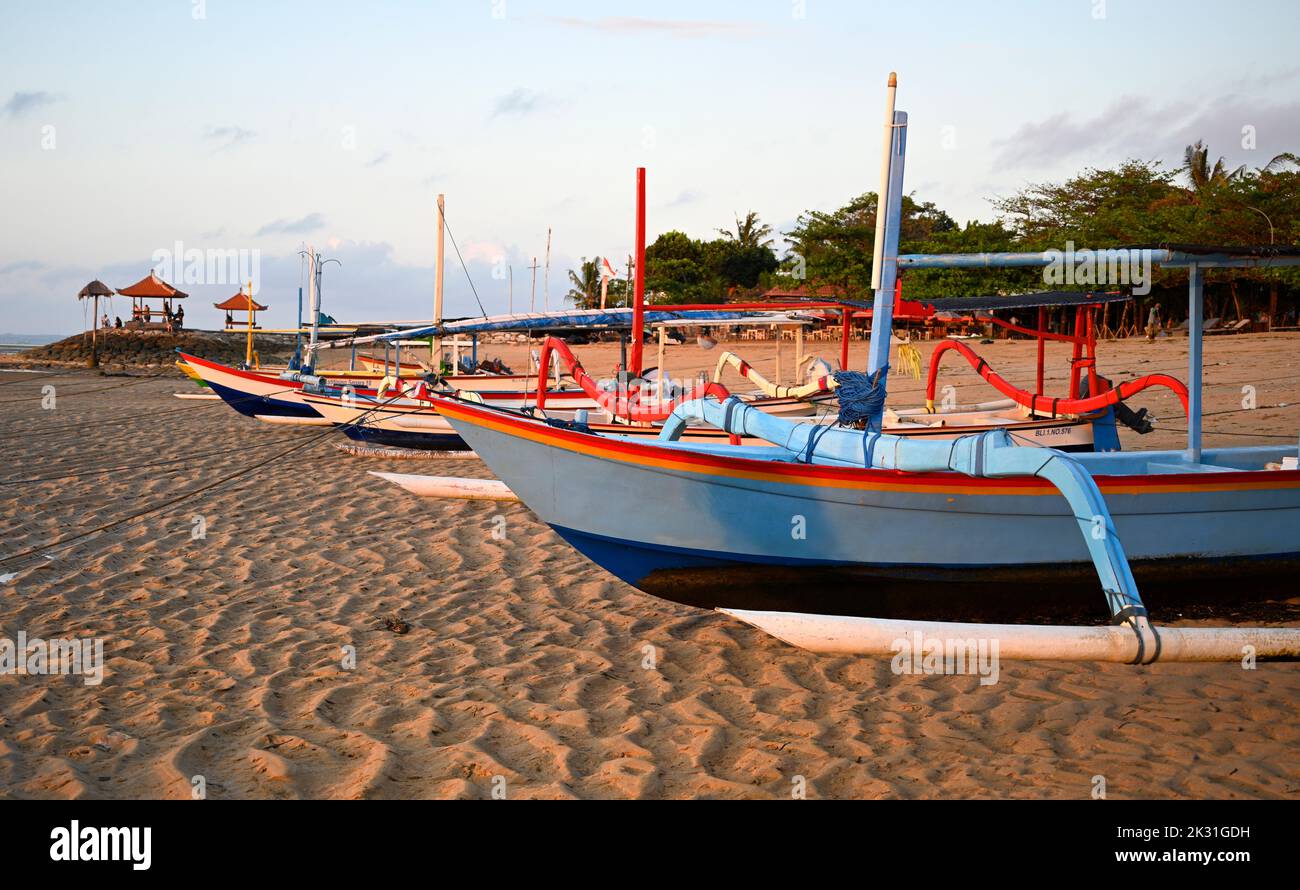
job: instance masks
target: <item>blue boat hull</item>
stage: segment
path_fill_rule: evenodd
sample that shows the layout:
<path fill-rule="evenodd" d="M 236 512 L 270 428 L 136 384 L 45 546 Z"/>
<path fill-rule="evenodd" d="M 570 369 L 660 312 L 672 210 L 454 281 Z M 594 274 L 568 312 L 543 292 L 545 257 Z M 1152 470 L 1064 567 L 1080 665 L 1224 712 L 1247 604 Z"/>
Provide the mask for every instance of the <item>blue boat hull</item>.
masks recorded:
<path fill-rule="evenodd" d="M 260 416 L 318 418 L 322 416 L 309 406 L 299 402 L 292 402 L 246 392 L 213 382 L 208 382 L 208 386 L 228 405 L 242 415 L 253 417 Z"/>
<path fill-rule="evenodd" d="M 539 517 L 590 559 L 639 589 L 665 598 L 705 606 L 753 606 L 739 598 L 753 594 L 784 596 L 786 608 L 881 615 L 880 600 L 908 580 L 907 598 L 937 599 L 936 586 L 976 584 L 989 603 L 1024 594 L 1055 607 L 1068 588 L 1090 591 L 1093 613 L 1100 605 L 1095 572 L 1077 522 L 1062 496 L 1040 480 L 982 480 L 955 474 L 909 474 L 758 459 L 767 449 L 727 446 L 709 449 L 645 443 L 552 428 L 483 408 L 438 400 L 439 411 L 493 470 Z M 1090 455 L 1098 482 L 1137 576 L 1144 585 L 1187 585 L 1245 573 L 1264 579 L 1300 569 L 1300 474 L 1292 471 L 1161 473 L 1156 455 Z M 853 602 L 848 609 L 813 608 L 810 604 L 828 586 Z M 1236 459 L 1233 454 L 1210 452 L 1207 461 Z M 1148 465 L 1152 472 L 1133 476 L 1134 468 Z M 916 585 L 916 579 L 945 583 Z"/>
<path fill-rule="evenodd" d="M 465 450 L 467 447 L 462 437 L 454 433 L 434 433 L 426 432 L 389 430 L 363 424 L 350 424 L 339 427 L 351 440 L 388 447 L 397 447 L 418 450 Z"/>
<path fill-rule="evenodd" d="M 698 607 L 810 612 L 816 614 L 975 620 L 1012 623 L 1058 623 L 1064 620 L 1090 621 L 1096 618 L 1100 607 L 1094 567 L 1087 561 L 1035 566 L 979 565 L 916 565 L 848 563 L 752 555 L 739 560 L 724 554 L 679 547 L 662 547 L 596 535 L 553 524 L 552 529 L 587 559 L 636 588 L 660 598 Z M 1300 572 L 1300 554 L 1272 554 L 1252 557 L 1199 559 L 1147 559 L 1131 565 L 1143 590 L 1166 613 L 1173 608 L 1183 613 L 1212 606 L 1216 615 L 1233 606 L 1245 607 L 1293 595 L 1295 573 Z M 1250 579 L 1250 585 L 1223 586 L 1221 579 Z"/>

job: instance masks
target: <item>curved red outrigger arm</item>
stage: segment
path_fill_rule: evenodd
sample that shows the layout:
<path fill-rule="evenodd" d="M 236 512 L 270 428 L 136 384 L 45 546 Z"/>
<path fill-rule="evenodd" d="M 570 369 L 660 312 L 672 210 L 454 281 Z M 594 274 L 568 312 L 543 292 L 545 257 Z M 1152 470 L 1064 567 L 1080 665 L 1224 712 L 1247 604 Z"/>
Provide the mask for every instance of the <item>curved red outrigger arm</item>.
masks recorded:
<path fill-rule="evenodd" d="M 940 361 L 943 354 L 951 350 L 957 350 L 985 381 L 1005 395 L 1033 412 L 1057 417 L 1063 414 L 1082 414 L 1112 406 L 1149 387 L 1164 386 L 1179 396 L 1185 415 L 1188 411 L 1188 390 L 1181 380 L 1164 374 L 1148 375 L 1123 383 L 1104 392 L 1084 398 L 1053 398 L 1016 388 L 991 369 L 987 362 L 965 344 L 954 340 L 945 340 L 936 347 L 931 359 L 926 388 L 926 404 L 928 410 L 933 411 L 935 392 Z"/>
<path fill-rule="evenodd" d="M 721 401 L 730 397 L 730 391 L 722 384 L 712 382 L 698 386 L 690 393 L 670 402 L 652 399 L 643 404 L 638 393 L 622 393 L 605 390 L 587 373 L 566 343 L 557 337 L 547 336 L 543 342 L 540 355 L 537 406 L 544 409 L 546 397 L 546 374 L 550 364 L 551 353 L 555 353 L 567 371 L 584 392 L 610 414 L 634 422 L 660 422 L 666 420 L 679 403 L 712 395 Z"/>

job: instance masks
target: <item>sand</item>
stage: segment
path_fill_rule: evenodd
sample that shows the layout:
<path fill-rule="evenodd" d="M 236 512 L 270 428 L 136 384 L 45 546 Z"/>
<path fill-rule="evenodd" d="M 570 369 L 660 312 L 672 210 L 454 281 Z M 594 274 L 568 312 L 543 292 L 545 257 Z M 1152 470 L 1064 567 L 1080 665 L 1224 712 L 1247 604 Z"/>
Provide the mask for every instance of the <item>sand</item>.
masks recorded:
<path fill-rule="evenodd" d="M 143 511 L 300 445 L 245 476 L 45 556 L 1 564 L 0 636 L 102 637 L 107 665 L 102 685 L 87 687 L 79 677 L 0 676 L 0 795 L 19 798 L 189 798 L 198 776 L 208 798 L 467 798 L 791 797 L 800 788 L 811 798 L 1087 798 L 1102 775 L 1109 798 L 1296 797 L 1300 787 L 1300 664 L 1122 666 L 1005 662 L 995 686 L 969 676 L 895 676 L 885 660 L 812 656 L 716 614 L 651 598 L 623 584 L 577 555 L 522 506 L 417 499 L 366 473 L 368 469 L 489 477 L 479 462 L 371 460 L 338 453 L 335 433 L 262 425 L 213 402 L 183 402 L 169 394 L 189 386 L 176 378 L 100 377 L 66 369 L 48 378 L 1 371 L 0 559 Z M 1213 429 L 1294 437 L 1300 429 L 1300 336 L 1250 335 L 1208 341 L 1208 411 L 1239 409 L 1244 385 L 1256 386 L 1258 411 L 1210 416 Z M 1103 343 L 1103 370 L 1117 379 L 1160 370 L 1184 376 L 1186 341 Z M 1126 434 L 1125 447 L 1178 447 L 1183 426 L 1171 395 L 1140 396 L 1167 428 L 1141 440 Z M 980 348 L 996 369 L 1023 383 L 1031 379 L 1033 345 L 1001 342 Z M 996 397 L 965 365 L 947 364 L 962 401 Z M 676 374 L 711 366 L 717 356 L 690 344 L 670 353 Z M 603 345 L 577 350 L 593 373 L 606 374 L 617 348 Z M 919 403 L 920 384 L 896 379 L 894 406 Z M 740 350 L 763 370 L 772 369 L 771 346 L 748 343 Z M 1048 363 L 1059 390 L 1065 364 L 1058 346 Z M 484 350 L 522 366 L 523 347 Z M 1215 434 L 1208 445 L 1278 440 Z M 41 386 L 56 385 L 56 408 L 40 408 Z M 194 540 L 197 516 L 207 535 Z"/>

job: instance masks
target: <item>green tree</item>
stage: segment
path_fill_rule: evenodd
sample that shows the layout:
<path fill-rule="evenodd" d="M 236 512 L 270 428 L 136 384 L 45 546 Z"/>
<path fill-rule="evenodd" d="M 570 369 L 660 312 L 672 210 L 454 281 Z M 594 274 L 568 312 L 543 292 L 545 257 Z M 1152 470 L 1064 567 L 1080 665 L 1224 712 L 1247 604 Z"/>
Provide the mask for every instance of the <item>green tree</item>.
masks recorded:
<path fill-rule="evenodd" d="M 568 275 L 571 287 L 564 298 L 580 309 L 599 308 L 600 282 L 599 257 L 589 261 L 584 259 L 578 270 L 569 270 Z"/>
<path fill-rule="evenodd" d="M 1209 163 L 1209 150 L 1202 140 L 1198 140 L 1195 144 L 1186 146 L 1181 170 L 1186 175 L 1194 195 L 1217 191 L 1241 178 L 1247 169 L 1244 165 L 1229 172 L 1221 156 L 1212 167 Z"/>
<path fill-rule="evenodd" d="M 772 231 L 770 226 L 761 223 L 757 212 L 749 211 L 743 220 L 735 216 L 735 233 L 727 229 L 720 229 L 716 231 L 727 240 L 742 248 L 770 248 L 772 241 L 771 237 Z"/>

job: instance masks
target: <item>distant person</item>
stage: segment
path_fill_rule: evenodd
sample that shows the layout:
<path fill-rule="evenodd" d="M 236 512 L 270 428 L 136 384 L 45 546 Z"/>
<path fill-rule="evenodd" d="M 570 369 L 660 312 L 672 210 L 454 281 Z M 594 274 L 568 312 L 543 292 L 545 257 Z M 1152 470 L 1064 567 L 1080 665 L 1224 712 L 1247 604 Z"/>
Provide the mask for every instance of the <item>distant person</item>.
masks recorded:
<path fill-rule="evenodd" d="M 101 319 L 100 327 L 106 330 L 109 326 L 109 319 L 106 312 Z"/>
<path fill-rule="evenodd" d="M 233 324 L 233 319 L 231 313 L 227 310 L 225 318 L 225 324 L 226 328 L 230 328 Z"/>
<path fill-rule="evenodd" d="M 119 317 L 115 317 L 115 323 L 114 325 L 115 329 L 120 330 L 124 327 L 122 319 Z"/>
<path fill-rule="evenodd" d="M 174 318 L 177 329 L 183 327 L 184 311 L 182 306 L 178 306 Z"/>
<path fill-rule="evenodd" d="M 152 315 L 152 311 L 149 307 L 145 307 L 142 312 L 142 315 L 144 323 L 147 324 L 151 323 Z"/>
<path fill-rule="evenodd" d="M 1154 342 L 1160 330 L 1160 309 L 1159 304 L 1153 304 L 1149 312 L 1147 326 L 1146 330 L 1148 342 Z"/>

